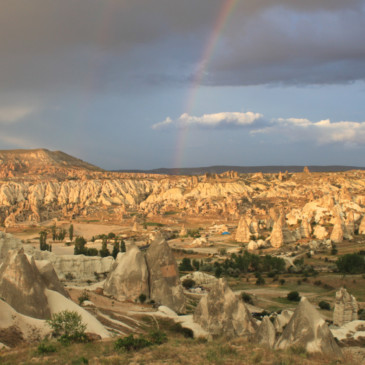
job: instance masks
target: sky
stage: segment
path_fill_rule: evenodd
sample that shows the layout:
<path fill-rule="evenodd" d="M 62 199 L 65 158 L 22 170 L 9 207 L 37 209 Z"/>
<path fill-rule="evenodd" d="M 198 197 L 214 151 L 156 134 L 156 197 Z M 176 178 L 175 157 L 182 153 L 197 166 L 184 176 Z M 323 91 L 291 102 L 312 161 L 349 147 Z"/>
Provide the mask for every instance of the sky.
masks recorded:
<path fill-rule="evenodd" d="M 0 149 L 43 148 L 62 151 L 106 169 L 150 169 L 164 167 L 195 167 L 217 165 L 342 165 L 365 166 L 365 0 L 90 0 L 2 0 L 0 16 Z"/>

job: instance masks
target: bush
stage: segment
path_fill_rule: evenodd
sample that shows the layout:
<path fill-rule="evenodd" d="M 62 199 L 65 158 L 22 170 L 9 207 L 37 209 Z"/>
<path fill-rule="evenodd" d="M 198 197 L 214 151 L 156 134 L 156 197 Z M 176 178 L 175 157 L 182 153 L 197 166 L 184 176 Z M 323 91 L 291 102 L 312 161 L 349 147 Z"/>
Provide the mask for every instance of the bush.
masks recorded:
<path fill-rule="evenodd" d="M 145 294 L 141 293 L 139 296 L 139 298 L 138 298 L 141 304 L 142 303 L 143 304 L 146 300 L 147 298 Z"/>
<path fill-rule="evenodd" d="M 167 338 L 166 334 L 158 330 L 153 330 L 155 331 L 150 332 L 148 339 L 141 335 L 135 338 L 132 334 L 124 338 L 120 338 L 115 342 L 114 346 L 116 350 L 120 350 L 129 351 L 135 350 L 137 351 L 146 347 L 152 346 L 153 344 L 160 345 L 165 342 L 167 342 Z"/>
<path fill-rule="evenodd" d="M 329 303 L 325 301 L 320 301 L 319 303 L 319 307 L 324 310 L 330 310 L 331 308 Z"/>
<path fill-rule="evenodd" d="M 288 300 L 293 301 L 299 302 L 301 298 L 298 292 L 297 291 L 293 291 L 288 293 L 287 298 Z"/>
<path fill-rule="evenodd" d="M 53 336 L 59 339 L 60 342 L 66 343 L 75 341 L 76 342 L 81 342 L 85 340 L 85 335 L 86 325 L 82 321 L 81 315 L 74 311 L 65 310 L 58 313 L 52 315 L 52 317 L 49 321 L 48 319 L 47 322 L 53 330 Z"/>
<path fill-rule="evenodd" d="M 194 338 L 194 334 L 192 330 L 189 328 L 185 328 L 179 323 L 174 323 L 174 324 L 171 329 L 173 331 L 177 333 L 183 334 L 182 335 L 186 338 Z"/>
<path fill-rule="evenodd" d="M 252 305 L 254 304 L 253 301 L 252 296 L 250 294 L 243 292 L 241 294 L 241 298 L 244 302 Z"/>
<path fill-rule="evenodd" d="M 185 289 L 189 289 L 195 286 L 195 281 L 192 279 L 187 279 L 183 280 L 182 284 Z"/>
<path fill-rule="evenodd" d="M 46 340 L 42 340 L 44 341 L 40 342 L 37 348 L 37 352 L 38 354 L 42 354 L 53 353 L 57 351 L 56 346 L 48 341 Z"/>
<path fill-rule="evenodd" d="M 358 319 L 361 320 L 365 320 L 365 309 L 359 309 L 358 312 Z"/>
<path fill-rule="evenodd" d="M 79 303 L 80 307 L 82 305 L 84 301 L 86 301 L 90 299 L 88 292 L 85 290 L 81 293 L 83 294 L 79 297 L 78 298 Z"/>

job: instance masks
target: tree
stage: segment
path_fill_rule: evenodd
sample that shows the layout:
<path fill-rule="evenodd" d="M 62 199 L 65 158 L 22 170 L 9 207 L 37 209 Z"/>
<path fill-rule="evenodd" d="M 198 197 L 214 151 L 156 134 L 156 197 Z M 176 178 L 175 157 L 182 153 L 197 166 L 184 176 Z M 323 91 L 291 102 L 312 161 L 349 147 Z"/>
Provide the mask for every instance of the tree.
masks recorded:
<path fill-rule="evenodd" d="M 191 260 L 188 258 L 183 258 L 183 259 L 179 266 L 179 270 L 182 271 L 193 271 L 193 268 L 191 264 Z"/>
<path fill-rule="evenodd" d="M 82 321 L 81 315 L 74 311 L 65 310 L 58 313 L 53 314 L 50 320 L 47 320 L 47 322 L 53 330 L 53 335 L 59 339 L 59 341 L 68 343 L 74 341 L 79 342 L 85 340 L 85 335 L 86 325 Z"/>
<path fill-rule="evenodd" d="M 73 224 L 71 224 L 69 228 L 69 237 L 70 241 L 73 241 L 74 229 Z"/>
<path fill-rule="evenodd" d="M 358 274 L 365 273 L 365 262 L 364 257 L 358 254 L 354 253 L 355 254 L 347 254 L 343 256 L 340 257 L 336 262 L 339 271 L 343 273 L 354 274 Z"/>
<path fill-rule="evenodd" d="M 51 227 L 52 235 L 52 240 L 55 241 L 57 236 L 56 226 L 55 224 Z"/>
<path fill-rule="evenodd" d="M 300 301 L 301 298 L 298 292 L 296 291 L 292 291 L 287 294 L 287 299 L 291 301 L 296 301 L 296 302 Z"/>
<path fill-rule="evenodd" d="M 41 231 L 40 234 L 39 238 L 40 246 L 40 250 L 45 251 L 51 251 L 51 249 L 50 245 L 48 245 L 46 241 L 47 239 L 47 231 Z"/>
<path fill-rule="evenodd" d="M 115 240 L 112 253 L 113 258 L 116 259 L 117 256 L 120 251 L 119 244 L 120 243 L 116 240 Z"/>
<path fill-rule="evenodd" d="M 110 252 L 107 247 L 107 239 L 105 238 L 103 238 L 102 245 L 102 247 L 100 251 L 99 252 L 100 256 L 102 257 L 106 257 L 111 255 Z"/>
<path fill-rule="evenodd" d="M 120 245 L 120 252 L 126 252 L 126 246 L 124 240 L 121 240 Z"/>
<path fill-rule="evenodd" d="M 80 237 L 76 237 L 75 242 L 74 251 L 74 255 L 79 255 L 83 254 L 86 255 L 87 248 L 85 246 L 87 242 L 86 241 L 81 235 Z"/>

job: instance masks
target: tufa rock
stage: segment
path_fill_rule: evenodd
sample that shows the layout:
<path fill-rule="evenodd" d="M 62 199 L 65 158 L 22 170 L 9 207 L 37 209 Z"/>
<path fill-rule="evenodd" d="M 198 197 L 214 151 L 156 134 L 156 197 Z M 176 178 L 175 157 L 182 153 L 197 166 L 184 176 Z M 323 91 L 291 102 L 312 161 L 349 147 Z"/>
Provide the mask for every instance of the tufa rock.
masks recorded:
<path fill-rule="evenodd" d="M 336 326 L 341 326 L 347 323 L 358 319 L 358 305 L 355 297 L 349 294 L 346 289 L 342 288 L 336 292 L 336 298 L 333 316 L 333 321 Z"/>
<path fill-rule="evenodd" d="M 275 342 L 276 334 L 275 329 L 269 317 L 265 316 L 262 321 L 259 327 L 254 336 L 253 341 L 254 342 L 269 348 L 273 348 Z"/>
<path fill-rule="evenodd" d="M 365 235 L 365 214 L 362 219 L 359 227 L 359 232 L 357 233 Z"/>
<path fill-rule="evenodd" d="M 213 337 L 223 335 L 229 338 L 233 338 L 239 336 L 244 336 L 251 335 L 258 329 L 256 324 L 244 303 L 237 297 L 229 287 L 224 279 L 219 279 L 211 289 L 208 295 L 204 296 L 200 301 L 194 313 L 193 317 L 195 322 L 201 325 L 202 328 L 210 333 Z"/>
<path fill-rule="evenodd" d="M 280 217 L 274 224 L 272 232 L 270 238 L 270 242 L 273 248 L 281 248 L 284 242 L 284 238 L 281 221 L 280 222 Z"/>
<path fill-rule="evenodd" d="M 282 333 L 284 328 L 289 322 L 292 317 L 294 312 L 293 312 L 289 310 L 283 310 L 280 314 L 275 317 L 274 322 L 273 324 L 276 332 L 278 333 Z"/>
<path fill-rule="evenodd" d="M 149 297 L 156 302 L 166 306 L 178 313 L 185 313 L 185 299 L 182 286 L 180 280 L 177 264 L 171 249 L 165 240 L 161 237 L 154 240 L 151 244 L 146 253 L 146 260 L 149 277 Z"/>
<path fill-rule="evenodd" d="M 23 249 L 17 250 L 9 251 L 8 255 L 0 269 L 0 296 L 19 313 L 36 318 L 43 319 L 50 318 L 51 313 L 48 304 L 47 298 L 45 294 L 46 285 L 44 283 L 42 277 L 37 268 L 33 256 L 29 261 Z"/>
<path fill-rule="evenodd" d="M 235 238 L 237 242 L 248 243 L 250 240 L 251 235 L 249 225 L 248 225 L 245 217 L 241 217 L 241 218 L 238 225 L 236 234 Z"/>
<path fill-rule="evenodd" d="M 341 356 L 341 351 L 336 342 L 326 323 L 311 303 L 303 296 L 291 319 L 278 340 L 275 345 L 275 349 L 287 349 L 293 346 L 300 347 L 304 347 L 308 353 L 319 353 L 334 356 Z"/>
<path fill-rule="evenodd" d="M 148 273 L 145 258 L 143 254 L 135 244 L 128 244 L 126 253 L 119 254 L 115 263 L 104 284 L 104 293 L 114 297 L 118 300 L 130 300 L 135 301 L 142 294 L 149 296 L 148 279 Z"/>
<path fill-rule="evenodd" d="M 339 243 L 343 241 L 344 232 L 343 231 L 342 224 L 342 220 L 340 216 L 338 215 L 337 215 L 333 229 L 333 230 L 330 237 L 331 241 L 335 243 Z"/>

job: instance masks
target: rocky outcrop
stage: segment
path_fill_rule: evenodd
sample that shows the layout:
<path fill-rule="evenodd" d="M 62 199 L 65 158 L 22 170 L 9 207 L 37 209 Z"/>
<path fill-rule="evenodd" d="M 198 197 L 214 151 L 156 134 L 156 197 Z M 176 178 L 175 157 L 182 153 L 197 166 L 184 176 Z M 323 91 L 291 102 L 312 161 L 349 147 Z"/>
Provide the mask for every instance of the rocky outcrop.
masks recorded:
<path fill-rule="evenodd" d="M 271 245 L 275 248 L 279 248 L 283 246 L 284 242 L 284 237 L 282 227 L 282 225 L 279 218 L 274 224 L 273 229 L 271 233 L 270 240 Z"/>
<path fill-rule="evenodd" d="M 347 323 L 358 319 L 358 305 L 355 297 L 349 294 L 346 289 L 342 288 L 336 292 L 336 298 L 333 316 L 333 323 L 338 326 L 341 326 Z"/>
<path fill-rule="evenodd" d="M 149 297 L 156 302 L 166 306 L 178 313 L 185 313 L 185 298 L 179 276 L 177 264 L 171 249 L 163 237 L 159 237 L 152 242 L 146 253 L 146 260 L 149 277 Z"/>
<path fill-rule="evenodd" d="M 278 333 L 282 333 L 284 329 L 289 322 L 292 317 L 294 312 L 293 312 L 289 310 L 283 310 L 280 314 L 275 317 L 273 324 L 276 332 Z"/>
<path fill-rule="evenodd" d="M 19 249 L 23 246 L 22 245 L 21 241 L 13 236 L 13 235 L 0 231 L 0 263 L 6 258 L 9 251 L 10 250 L 15 249 Z"/>
<path fill-rule="evenodd" d="M 50 311 L 45 293 L 46 286 L 43 281 L 42 277 L 37 268 L 34 259 L 26 256 L 23 249 L 10 251 L 9 250 L 8 255 L 0 269 L 0 296 L 19 313 L 36 318 L 45 319 L 50 317 Z"/>
<path fill-rule="evenodd" d="M 321 240 L 326 239 L 328 237 L 328 233 L 325 227 L 324 227 L 320 225 L 316 225 L 313 232 L 313 236 L 318 239 Z"/>
<path fill-rule="evenodd" d="M 332 242 L 337 243 L 339 243 L 343 241 L 344 235 L 342 224 L 342 220 L 340 216 L 338 215 L 336 218 L 332 233 L 331 234 L 330 238 Z"/>
<path fill-rule="evenodd" d="M 302 347 L 309 353 L 320 353 L 333 356 L 341 356 L 341 351 L 334 339 L 326 323 L 315 308 L 307 299 L 303 297 L 287 326 L 275 345 L 275 349 L 287 349 L 293 346 Z"/>
<path fill-rule="evenodd" d="M 253 341 L 254 342 L 269 348 L 273 348 L 275 342 L 276 336 L 275 328 L 274 327 L 269 317 L 265 316 L 262 321 L 254 336 Z"/>
<path fill-rule="evenodd" d="M 207 274 L 203 272 L 198 271 L 182 276 L 181 278 L 181 282 L 182 282 L 187 279 L 190 279 L 194 281 L 196 286 L 200 286 L 204 288 L 209 288 L 213 286 L 218 280 L 215 276 Z"/>
<path fill-rule="evenodd" d="M 365 235 L 365 215 L 364 215 L 361 220 L 359 227 L 359 234 L 361 234 Z"/>
<path fill-rule="evenodd" d="M 312 231 L 312 230 L 311 226 L 307 219 L 303 219 L 301 223 L 300 232 L 302 238 L 310 238 Z"/>
<path fill-rule="evenodd" d="M 46 287 L 51 290 L 55 291 L 68 298 L 69 298 L 69 294 L 61 283 L 54 269 L 52 263 L 46 260 L 41 260 L 43 261 L 35 261 L 36 266 Z"/>
<path fill-rule="evenodd" d="M 256 331 L 257 326 L 251 315 L 243 302 L 239 300 L 237 296 L 232 291 L 227 284 L 224 279 L 219 279 L 206 296 L 201 299 L 194 313 L 194 321 L 201 325 L 202 328 L 210 333 L 213 337 L 220 336 L 225 336 L 229 338 L 233 338 L 239 336 L 246 336 L 251 335 Z"/>
<path fill-rule="evenodd" d="M 250 240 L 251 234 L 249 226 L 245 217 L 241 217 L 241 218 L 238 225 L 236 234 L 235 238 L 237 242 L 248 243 Z"/>
<path fill-rule="evenodd" d="M 127 253 L 121 253 L 119 254 L 115 263 L 112 268 L 104 285 L 104 294 L 112 296 L 119 300 L 129 300 L 136 301 L 142 293 L 147 297 L 149 296 L 148 276 L 148 272 L 144 254 L 140 251 L 138 247 L 133 244 L 127 244 Z"/>

